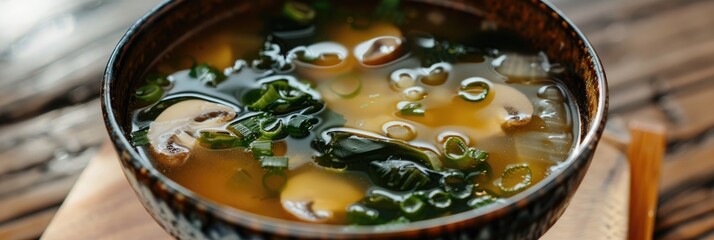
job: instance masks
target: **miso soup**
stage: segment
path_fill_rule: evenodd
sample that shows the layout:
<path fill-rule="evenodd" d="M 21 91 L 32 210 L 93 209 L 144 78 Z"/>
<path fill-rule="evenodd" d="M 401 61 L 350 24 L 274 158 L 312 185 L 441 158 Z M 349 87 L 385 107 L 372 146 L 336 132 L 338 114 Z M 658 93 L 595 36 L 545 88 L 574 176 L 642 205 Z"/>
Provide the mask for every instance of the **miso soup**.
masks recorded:
<path fill-rule="evenodd" d="M 247 12 L 206 27 L 166 50 L 145 75 L 145 83 L 135 93 L 132 141 L 154 166 L 177 183 L 215 202 L 248 212 L 280 219 L 326 224 L 353 225 L 403 224 L 495 205 L 539 182 L 565 160 L 579 136 L 577 110 L 562 82 L 568 71 L 520 38 L 477 16 L 443 7 L 428 6 L 421 3 L 384 0 L 366 3 L 317 1 L 255 2 L 258 11 Z"/>

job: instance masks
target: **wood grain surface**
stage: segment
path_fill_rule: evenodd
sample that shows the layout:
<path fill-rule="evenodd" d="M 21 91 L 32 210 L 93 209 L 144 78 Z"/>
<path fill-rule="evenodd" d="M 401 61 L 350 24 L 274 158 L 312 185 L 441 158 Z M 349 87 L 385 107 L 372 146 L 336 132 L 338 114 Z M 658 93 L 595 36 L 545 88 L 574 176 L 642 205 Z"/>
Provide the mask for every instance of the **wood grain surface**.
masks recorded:
<path fill-rule="evenodd" d="M 9 212 L 0 211 L 0 234 L 13 233 L 11 240 L 39 237 L 82 170 L 100 147 L 104 132 L 97 98 L 103 69 L 111 50 L 128 26 L 160 0 L 7 0 L 0 2 L 0 130 L 0 206 L 11 206 Z M 714 210 L 711 204 L 714 200 L 714 113 L 710 106 L 714 101 L 714 6 L 714 0 L 552 0 L 588 37 L 601 57 L 610 83 L 610 117 L 627 120 L 655 121 L 667 125 L 667 155 L 663 162 L 654 237 L 663 239 L 704 238 L 714 239 Z"/>
<path fill-rule="evenodd" d="M 126 180 L 120 167 L 118 159 L 110 143 L 106 143 L 99 154 L 94 158 L 80 177 L 80 179 L 45 232 L 42 238 L 47 240 L 82 239 L 171 239 L 144 209 Z"/>

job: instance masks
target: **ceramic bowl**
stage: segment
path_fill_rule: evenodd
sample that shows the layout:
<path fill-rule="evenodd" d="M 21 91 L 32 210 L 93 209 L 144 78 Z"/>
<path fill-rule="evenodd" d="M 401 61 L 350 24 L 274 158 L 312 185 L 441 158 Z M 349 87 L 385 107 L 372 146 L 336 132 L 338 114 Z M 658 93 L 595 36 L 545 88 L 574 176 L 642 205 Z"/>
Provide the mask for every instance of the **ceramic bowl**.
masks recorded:
<path fill-rule="evenodd" d="M 189 34 L 208 19 L 218 19 L 253 10 L 253 4 L 266 4 L 262 1 L 234 0 L 205 0 L 199 1 L 177 0 L 166 1 L 153 9 L 132 26 L 117 45 L 109 61 L 105 72 L 101 98 L 105 123 L 121 162 L 125 175 L 146 209 L 169 234 L 180 239 L 209 239 L 340 238 L 410 238 L 477 239 L 536 239 L 552 226 L 565 209 L 585 174 L 605 125 L 607 106 L 607 88 L 605 75 L 596 53 L 581 32 L 551 4 L 536 0 L 476 0 L 472 1 L 424 0 L 419 1 L 442 5 L 462 11 L 479 13 L 499 27 L 516 32 L 538 49 L 542 49 L 552 61 L 560 63 L 575 77 L 564 80 L 580 110 L 581 135 L 577 145 L 561 168 L 527 190 L 509 198 L 499 206 L 482 208 L 445 217 L 412 223 L 389 228 L 332 226 L 271 219 L 217 204 L 196 194 L 172 181 L 158 171 L 132 147 L 129 141 L 132 108 L 130 96 L 140 84 L 141 76 L 158 56 L 178 39 Z"/>

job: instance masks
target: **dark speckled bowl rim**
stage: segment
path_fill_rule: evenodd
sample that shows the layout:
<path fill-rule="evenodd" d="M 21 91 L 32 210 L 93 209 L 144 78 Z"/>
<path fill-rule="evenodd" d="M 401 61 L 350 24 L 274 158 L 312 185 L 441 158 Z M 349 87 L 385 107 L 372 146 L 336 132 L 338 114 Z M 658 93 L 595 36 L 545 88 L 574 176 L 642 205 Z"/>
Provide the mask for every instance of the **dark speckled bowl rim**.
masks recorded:
<path fill-rule="evenodd" d="M 587 53 L 591 58 L 591 63 L 598 81 L 597 109 L 592 121 L 584 136 L 571 152 L 567 160 L 554 172 L 541 181 L 522 192 L 504 200 L 500 203 L 485 207 L 444 217 L 384 228 L 368 226 L 339 226 L 322 224 L 306 223 L 271 218 L 226 206 L 200 196 L 169 179 L 151 166 L 141 166 L 148 170 L 149 174 L 153 175 L 169 189 L 173 189 L 176 194 L 184 195 L 188 199 L 193 199 L 199 207 L 203 207 L 217 216 L 250 229 L 278 234 L 286 231 L 301 237 L 348 236 L 363 236 L 371 234 L 385 234 L 422 230 L 456 223 L 486 216 L 496 217 L 504 215 L 510 211 L 516 211 L 520 207 L 546 193 L 564 180 L 562 176 L 572 174 L 576 169 L 572 167 L 574 162 L 589 148 L 595 147 L 605 123 L 608 102 L 607 83 L 603 68 L 598 56 L 587 39 L 562 12 L 547 1 L 543 0 L 538 3 L 541 10 L 556 13 L 553 17 L 562 22 L 564 26 L 580 40 L 578 48 L 587 49 Z M 106 125 L 112 136 L 118 136 L 113 140 L 113 144 L 121 144 L 128 152 L 133 159 L 143 159 L 137 150 L 132 146 L 116 120 L 112 105 L 110 93 L 111 82 L 115 77 L 114 65 L 131 36 L 142 29 L 147 24 L 157 19 L 159 15 L 166 14 L 181 1 L 174 2 L 167 0 L 152 9 L 132 25 L 116 46 L 110 58 L 105 71 L 101 94 L 102 102 L 102 110 L 105 116 Z M 244 223 L 251 223 L 250 226 Z"/>

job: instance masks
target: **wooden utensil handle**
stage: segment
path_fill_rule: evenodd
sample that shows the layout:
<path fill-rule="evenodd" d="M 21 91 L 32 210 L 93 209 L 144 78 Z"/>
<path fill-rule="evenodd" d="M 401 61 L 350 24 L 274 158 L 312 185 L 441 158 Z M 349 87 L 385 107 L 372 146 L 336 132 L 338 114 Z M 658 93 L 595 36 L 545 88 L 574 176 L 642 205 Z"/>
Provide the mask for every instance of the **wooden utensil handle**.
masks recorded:
<path fill-rule="evenodd" d="M 627 152 L 631 168 L 630 202 L 628 239 L 652 239 L 654 230 L 655 210 L 656 212 L 660 170 L 662 161 L 666 146 L 665 127 L 659 124 L 635 121 L 629 124 L 631 139 Z"/>

